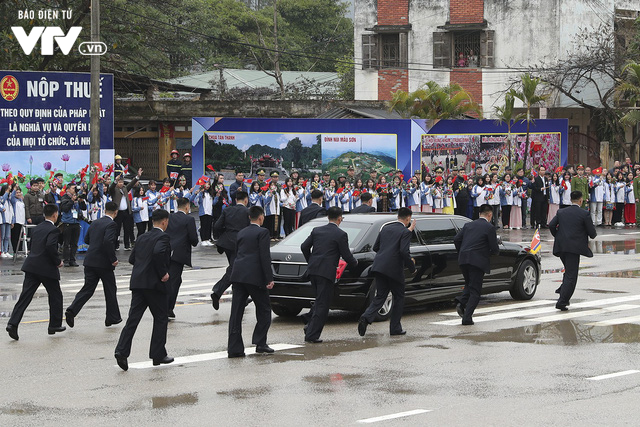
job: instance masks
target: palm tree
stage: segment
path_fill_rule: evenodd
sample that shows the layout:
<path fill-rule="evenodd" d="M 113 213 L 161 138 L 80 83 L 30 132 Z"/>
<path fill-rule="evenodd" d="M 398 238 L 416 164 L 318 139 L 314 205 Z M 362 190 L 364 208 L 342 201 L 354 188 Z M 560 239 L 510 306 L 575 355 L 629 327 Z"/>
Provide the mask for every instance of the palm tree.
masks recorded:
<path fill-rule="evenodd" d="M 516 114 L 514 110 L 515 92 L 512 88 L 505 96 L 505 104 L 501 107 L 495 107 L 496 124 L 502 123 L 506 123 L 508 128 L 508 136 L 507 141 L 509 145 L 509 166 L 512 167 L 512 145 L 511 132 L 512 124 L 518 120 L 522 120 L 526 117 L 524 113 L 520 113 Z"/>
<path fill-rule="evenodd" d="M 514 91 L 513 94 L 516 98 L 523 102 L 527 110 L 525 121 L 527 122 L 526 141 L 523 163 L 523 167 L 526 171 L 527 163 L 527 157 L 529 149 L 530 124 L 534 121 L 531 116 L 531 108 L 536 105 L 548 99 L 550 95 L 546 94 L 540 95 L 536 93 L 538 86 L 542 81 L 540 78 L 533 77 L 529 74 L 525 74 L 521 76 L 521 91 Z"/>
<path fill-rule="evenodd" d="M 393 95 L 392 100 L 388 103 L 390 111 L 394 110 L 400 114 L 403 118 L 417 118 L 437 120 L 444 119 L 458 119 L 463 118 L 471 113 L 475 113 L 478 117 L 482 117 L 482 111 L 478 104 L 473 101 L 470 94 L 459 85 L 454 83 L 448 86 L 440 86 L 435 82 L 429 81 L 413 92 L 396 91 Z"/>

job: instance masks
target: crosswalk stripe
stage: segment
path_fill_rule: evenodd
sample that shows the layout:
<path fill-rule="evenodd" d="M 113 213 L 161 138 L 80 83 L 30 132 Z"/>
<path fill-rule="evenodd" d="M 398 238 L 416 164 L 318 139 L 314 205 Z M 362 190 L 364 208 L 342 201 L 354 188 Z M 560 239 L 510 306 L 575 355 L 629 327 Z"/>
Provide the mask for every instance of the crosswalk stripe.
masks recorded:
<path fill-rule="evenodd" d="M 217 352 L 180 357 L 176 357 L 173 363 L 168 365 L 160 365 L 157 367 L 168 367 L 190 363 L 227 358 L 228 356 L 227 351 Z M 282 344 L 270 344 L 270 347 L 277 351 L 280 351 L 304 347 L 300 345 Z M 136 369 L 146 369 L 154 367 L 151 361 L 147 361 L 143 362 L 138 362 L 129 364 L 129 368 Z M 245 355 L 255 354 L 255 347 L 245 349 Z"/>
<path fill-rule="evenodd" d="M 473 319 L 475 323 L 497 320 L 501 320 L 513 318 L 517 318 L 537 315 L 554 312 L 557 308 L 553 307 L 546 307 L 544 308 L 526 310 L 521 310 L 505 313 L 500 313 L 476 317 Z M 571 309 L 582 308 L 588 308 L 597 307 L 603 305 L 609 305 L 618 304 L 631 301 L 636 301 L 640 300 L 640 295 L 631 295 L 629 296 L 603 299 L 578 303 L 571 305 Z M 461 321 L 458 319 L 454 320 L 441 321 L 437 322 L 432 322 L 432 324 L 441 325 L 458 325 Z"/>
<path fill-rule="evenodd" d="M 564 312 L 560 314 L 528 319 L 524 319 L 525 321 L 540 322 L 547 322 L 558 321 L 575 318 L 585 317 L 595 315 L 604 314 L 612 312 L 622 311 L 640 308 L 640 306 L 636 305 L 618 305 L 620 306 L 607 307 L 599 309 L 588 310 L 573 312 L 575 311 Z"/>
<path fill-rule="evenodd" d="M 640 323 L 640 316 L 631 316 L 619 318 L 596 322 L 586 324 L 589 326 L 607 326 L 623 324 L 630 323 Z"/>
<path fill-rule="evenodd" d="M 544 305 L 555 304 L 556 301 L 548 300 L 538 300 L 522 303 L 507 304 L 494 307 L 488 307 L 477 309 L 475 310 L 474 314 L 482 314 L 495 312 L 504 311 L 512 309 L 516 309 L 532 307 Z M 457 312 L 449 312 L 440 314 L 448 316 L 458 316 Z"/>
<path fill-rule="evenodd" d="M 626 370 L 628 371 L 623 371 L 610 374 L 607 374 L 593 377 L 585 378 L 588 380 L 597 381 L 623 376 L 635 374 L 640 373 L 640 370 Z"/>

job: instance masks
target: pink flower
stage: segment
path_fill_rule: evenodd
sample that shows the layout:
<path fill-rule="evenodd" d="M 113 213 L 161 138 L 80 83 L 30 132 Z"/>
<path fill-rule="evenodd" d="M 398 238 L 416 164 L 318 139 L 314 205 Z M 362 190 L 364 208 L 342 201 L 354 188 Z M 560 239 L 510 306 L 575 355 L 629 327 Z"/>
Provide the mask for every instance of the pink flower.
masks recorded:
<path fill-rule="evenodd" d="M 66 162 L 70 160 L 70 156 L 67 154 L 63 154 L 61 158 L 64 162 Z"/>

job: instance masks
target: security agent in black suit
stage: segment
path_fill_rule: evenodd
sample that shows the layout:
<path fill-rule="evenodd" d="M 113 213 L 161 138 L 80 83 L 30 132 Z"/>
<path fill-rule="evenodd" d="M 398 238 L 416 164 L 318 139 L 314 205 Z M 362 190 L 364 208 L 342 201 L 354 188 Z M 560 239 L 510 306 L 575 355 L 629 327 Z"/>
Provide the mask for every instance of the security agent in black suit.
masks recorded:
<path fill-rule="evenodd" d="M 319 190 L 315 189 L 311 192 L 312 203 L 301 211 L 299 220 L 298 227 L 300 227 L 304 224 L 316 218 L 327 215 L 326 210 L 322 205 L 323 201 L 323 192 Z"/>
<path fill-rule="evenodd" d="M 106 303 L 106 311 L 105 326 L 110 326 L 122 322 L 116 294 L 117 290 L 114 270 L 118 263 L 115 248 L 118 237 L 118 226 L 114 220 L 118 213 L 118 206 L 113 202 L 107 202 L 105 206 L 105 215 L 91 224 L 85 235 L 84 241 L 89 245 L 83 264 L 85 281 L 84 285 L 65 312 L 66 323 L 73 329 L 75 318 L 89 299 L 93 296 L 99 281 L 102 280 Z"/>
<path fill-rule="evenodd" d="M 49 308 L 49 319 L 48 334 L 52 335 L 66 330 L 62 323 L 63 299 L 59 281 L 60 277 L 59 269 L 63 264 L 58 254 L 58 244 L 59 232 L 55 224 L 58 217 L 58 207 L 54 204 L 44 205 L 43 213 L 46 220 L 33 229 L 31 237 L 32 248 L 22 266 L 22 270 L 25 274 L 22 291 L 10 317 L 6 330 L 12 339 L 18 340 L 18 326 L 40 283 L 44 286 L 48 294 Z"/>
<path fill-rule="evenodd" d="M 535 177 L 532 188 L 532 215 L 535 226 L 547 227 L 547 215 L 550 183 L 549 178 L 545 176 L 546 168 L 540 165 L 538 176 Z"/>
<path fill-rule="evenodd" d="M 237 236 L 237 253 L 232 269 L 231 278 L 233 293 L 230 319 L 229 324 L 228 358 L 245 357 L 242 335 L 242 319 L 247 301 L 250 296 L 255 304 L 257 323 L 253 331 L 252 343 L 256 345 L 256 353 L 263 353 L 270 354 L 275 351 L 267 345 L 267 335 L 271 322 L 271 309 L 268 290 L 274 287 L 270 253 L 270 232 L 265 228 L 261 228 L 264 221 L 264 210 L 258 206 L 254 206 L 249 209 L 251 225 L 241 230 Z"/>
<path fill-rule="evenodd" d="M 165 348 L 168 322 L 167 302 L 169 271 L 171 256 L 170 236 L 164 232 L 169 224 L 169 214 L 166 210 L 160 209 L 152 212 L 152 220 L 154 228 L 139 237 L 129 258 L 129 263 L 133 265 L 130 282 L 130 289 L 132 293 L 131 304 L 128 318 L 115 350 L 115 357 L 119 366 L 126 371 L 128 367 L 127 359 L 130 354 L 133 336 L 144 313 L 148 306 L 153 316 L 153 327 L 149 354 L 154 366 L 171 363 L 174 359 L 168 356 Z"/>
<path fill-rule="evenodd" d="M 351 268 L 357 266 L 357 261 L 350 252 L 347 233 L 339 228 L 342 218 L 342 209 L 338 207 L 331 207 L 328 211 L 329 224 L 314 228 L 309 236 L 301 245 L 302 252 L 308 264 L 307 271 L 316 294 L 315 302 L 309 314 L 311 319 L 305 329 L 305 342 L 321 343 L 320 336 L 327 318 L 334 291 L 337 267 L 341 256 Z"/>
<path fill-rule="evenodd" d="M 360 318 L 358 324 L 358 331 L 360 336 L 364 336 L 368 325 L 373 322 L 376 314 L 381 309 L 390 291 L 393 296 L 393 302 L 390 320 L 390 335 L 402 335 L 406 334 L 401 325 L 401 318 L 404 304 L 405 286 L 405 280 L 404 267 L 408 268 L 411 272 L 415 272 L 415 263 L 410 254 L 410 243 L 412 234 L 415 227 L 415 220 L 411 221 L 412 211 L 405 207 L 398 210 L 397 221 L 385 225 L 377 236 L 373 249 L 376 253 L 371 271 L 375 275 L 376 289 L 376 296 Z"/>
<path fill-rule="evenodd" d="M 376 211 L 374 207 L 372 205 L 373 202 L 372 197 L 370 193 L 363 193 L 361 196 L 361 205 L 357 207 L 351 211 L 352 214 L 365 213 L 371 213 Z"/>
<path fill-rule="evenodd" d="M 580 254 L 592 258 L 593 254 L 588 245 L 588 237 L 595 238 L 597 233 L 588 211 L 581 208 L 583 197 L 581 191 L 572 191 L 570 195 L 572 204 L 568 207 L 559 211 L 549 225 L 551 233 L 554 237 L 553 255 L 559 257 L 564 265 L 565 271 L 560 289 L 560 296 L 555 307 L 562 311 L 566 311 L 576 287 L 580 260 Z"/>
<path fill-rule="evenodd" d="M 465 280 L 465 285 L 462 295 L 456 298 L 458 314 L 462 317 L 462 325 L 473 325 L 472 315 L 479 302 L 485 273 L 490 273 L 490 255 L 499 253 L 499 248 L 495 228 L 491 223 L 493 212 L 492 206 L 484 203 L 479 210 L 480 217 L 476 220 L 466 223 L 454 238 L 454 242 L 458 255 L 458 262 Z"/>
<path fill-rule="evenodd" d="M 171 255 L 171 261 L 169 271 L 168 292 L 168 318 L 175 318 L 174 310 L 180 286 L 182 282 L 182 273 L 185 265 L 191 266 L 191 259 L 192 247 L 196 247 L 198 243 L 198 236 L 196 227 L 195 218 L 189 215 L 190 211 L 190 201 L 184 197 L 177 200 L 178 212 L 170 214 L 168 227 L 165 232 L 169 235 L 172 252 Z"/>
<path fill-rule="evenodd" d="M 248 194 L 244 191 L 236 191 L 236 205 L 225 208 L 214 226 L 214 233 L 221 236 L 216 243 L 219 253 L 225 253 L 228 260 L 229 264 L 224 275 L 213 287 L 211 297 L 212 301 L 212 305 L 215 310 L 219 310 L 219 301 L 224 292 L 231 284 L 230 277 L 236 252 L 236 241 L 238 232 L 249 225 L 249 212 L 246 206 L 248 202 Z"/>

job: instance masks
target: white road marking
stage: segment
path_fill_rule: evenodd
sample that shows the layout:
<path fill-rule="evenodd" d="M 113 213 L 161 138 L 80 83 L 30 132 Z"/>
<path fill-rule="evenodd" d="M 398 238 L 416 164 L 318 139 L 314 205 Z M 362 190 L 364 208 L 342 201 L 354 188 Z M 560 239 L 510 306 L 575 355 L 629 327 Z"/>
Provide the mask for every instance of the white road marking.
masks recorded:
<path fill-rule="evenodd" d="M 613 378 L 623 376 L 640 373 L 640 370 L 626 370 L 628 371 L 623 371 L 610 374 L 607 374 L 593 377 L 585 378 L 588 380 L 596 381 Z"/>
<path fill-rule="evenodd" d="M 596 322 L 586 324 L 589 326 L 607 326 L 623 324 L 632 323 L 640 323 L 640 316 L 628 316 L 630 317 L 625 317 Z"/>
<path fill-rule="evenodd" d="M 176 357 L 172 364 L 164 365 L 160 365 L 157 367 L 168 366 L 173 366 L 191 363 L 227 358 L 229 356 L 225 350 L 220 352 L 210 353 L 194 355 L 190 356 Z M 129 364 L 129 368 L 136 369 L 146 369 L 154 367 L 152 361 L 147 361 L 143 362 L 138 362 Z M 287 350 L 302 347 L 301 345 L 283 344 L 271 344 L 270 347 L 277 351 Z M 245 348 L 245 355 L 255 354 L 255 347 Z"/>
<path fill-rule="evenodd" d="M 357 420 L 358 423 L 372 423 L 389 420 L 399 418 L 422 414 L 425 413 L 432 412 L 432 410 L 420 409 L 409 411 L 403 412 L 382 416 L 371 418 Z"/>
<path fill-rule="evenodd" d="M 493 307 L 480 308 L 475 310 L 474 314 L 480 314 L 504 311 L 512 309 L 517 309 L 538 306 L 551 304 L 555 304 L 556 301 L 548 300 L 537 300 L 523 303 L 519 303 L 509 304 Z M 449 312 L 440 314 L 448 316 L 458 316 L 457 312 Z"/>
<path fill-rule="evenodd" d="M 476 317 L 473 319 L 475 323 L 497 320 L 525 317 L 554 312 L 557 308 L 553 307 L 545 307 L 545 308 L 522 310 L 505 313 L 501 313 Z M 604 299 L 584 302 L 571 305 L 571 309 L 582 308 L 590 308 L 605 305 L 619 304 L 631 301 L 636 301 L 640 300 L 640 295 L 631 295 L 622 297 Z M 431 324 L 444 325 L 456 325 L 460 324 L 460 319 L 452 320 L 433 322 Z"/>
<path fill-rule="evenodd" d="M 549 322 L 589 316 L 596 315 L 604 314 L 612 312 L 622 311 L 640 308 L 640 306 L 636 305 L 620 305 L 611 307 L 598 309 L 579 311 L 575 312 L 573 311 L 563 312 L 559 314 L 541 317 L 529 319 L 524 319 L 525 321 L 540 322 Z"/>

